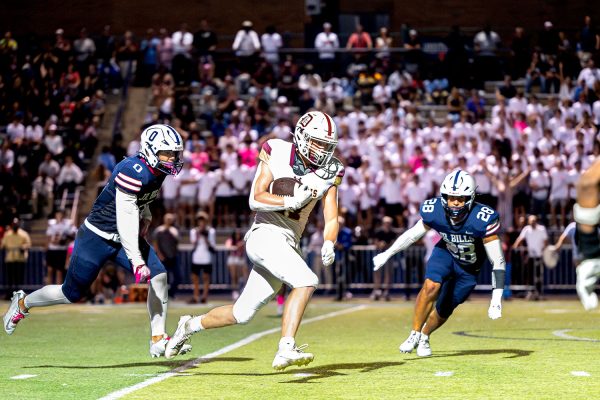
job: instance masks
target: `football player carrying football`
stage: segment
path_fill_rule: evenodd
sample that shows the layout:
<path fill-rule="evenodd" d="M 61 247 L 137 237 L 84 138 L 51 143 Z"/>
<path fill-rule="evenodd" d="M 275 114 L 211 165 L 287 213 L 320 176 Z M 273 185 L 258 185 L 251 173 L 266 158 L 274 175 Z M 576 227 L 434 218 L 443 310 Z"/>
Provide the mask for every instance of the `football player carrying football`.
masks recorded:
<path fill-rule="evenodd" d="M 248 323 L 254 316 L 279 290 L 283 283 L 291 288 L 283 313 L 281 337 L 278 350 L 272 364 L 273 369 L 282 370 L 291 365 L 306 365 L 314 359 L 313 354 L 302 351 L 307 346 L 296 346 L 295 337 L 307 304 L 318 284 L 318 277 L 310 270 L 301 254 L 299 241 L 313 207 L 322 198 L 324 221 L 324 242 L 321 253 L 324 266 L 330 266 L 335 259 L 334 245 L 338 232 L 338 215 L 337 188 L 344 174 L 343 164 L 333 156 L 338 140 L 337 128 L 332 118 L 324 113 L 315 111 L 306 113 L 299 119 L 293 134 L 293 144 L 276 138 L 264 143 L 259 156 L 260 160 L 252 185 L 249 200 L 250 208 L 256 212 L 255 220 L 245 237 L 247 254 L 254 265 L 244 289 L 234 304 L 218 307 L 201 316 L 182 316 L 165 353 L 167 358 L 176 354 L 191 335 L 201 330 Z M 282 178 L 288 181 L 292 178 L 297 181 L 286 195 L 276 194 L 275 183 Z"/>
<path fill-rule="evenodd" d="M 489 318 L 496 319 L 501 317 L 501 299 L 504 285 L 505 271 L 505 263 L 500 240 L 497 234 L 499 230 L 499 216 L 495 210 L 474 201 L 476 185 L 471 175 L 461 170 L 456 170 L 446 176 L 441 185 L 441 196 L 424 201 L 420 209 L 421 220 L 399 237 L 389 249 L 375 256 L 373 260 L 375 272 L 381 267 L 395 254 L 407 248 L 424 236 L 429 229 L 433 229 L 439 233 L 442 238 L 435 247 L 427 263 L 424 284 L 417 297 L 414 312 L 412 330 L 405 342 L 400 345 L 399 350 L 408 354 L 416 347 L 418 356 L 431 356 L 429 336 L 447 321 L 454 309 L 466 300 L 476 285 L 477 274 L 486 261 L 485 252 L 492 265 L 492 298 L 488 313 Z"/>
<path fill-rule="evenodd" d="M 151 332 L 150 353 L 153 358 L 163 356 L 168 339 L 165 328 L 167 312 L 168 290 L 166 270 L 153 249 L 144 238 L 151 218 L 149 204 L 156 199 L 166 176 L 178 174 L 182 166 L 183 139 L 173 127 L 158 124 L 150 126 L 141 133 L 141 149 L 138 155 L 126 158 L 117 164 L 108 182 L 96 200 L 89 215 L 78 230 L 65 281 L 62 285 L 48 285 L 28 295 L 21 290 L 14 292 L 8 311 L 4 316 L 4 328 L 9 335 L 13 333 L 18 323 L 29 315 L 30 308 L 75 303 L 86 294 L 103 266 L 109 260 L 133 272 L 137 282 L 149 282 L 147 305 L 150 317 Z M 189 351 L 189 345 L 181 351 Z"/>
<path fill-rule="evenodd" d="M 596 283 L 600 277 L 600 239 L 597 228 L 600 224 L 600 161 L 596 161 L 588 170 L 581 175 L 577 185 L 577 201 L 573 210 L 576 226 L 575 239 L 580 255 L 583 260 L 577 267 L 577 281 L 576 286 L 579 297 L 586 310 L 592 310 L 598 306 L 598 297 L 594 291 Z"/>

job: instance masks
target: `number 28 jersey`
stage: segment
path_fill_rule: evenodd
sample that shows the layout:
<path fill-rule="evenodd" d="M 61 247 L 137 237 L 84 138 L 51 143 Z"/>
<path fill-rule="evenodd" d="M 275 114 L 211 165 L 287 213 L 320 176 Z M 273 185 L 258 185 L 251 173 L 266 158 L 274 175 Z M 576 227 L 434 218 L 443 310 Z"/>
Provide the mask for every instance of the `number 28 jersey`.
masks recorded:
<path fill-rule="evenodd" d="M 451 224 L 442 205 L 441 198 L 437 197 L 424 201 L 420 208 L 420 214 L 424 224 L 438 232 L 442 238 L 436 246 L 447 250 L 461 267 L 470 272 L 478 272 L 487 259 L 487 257 L 483 243 L 484 238 L 497 234 L 500 228 L 499 215 L 494 209 L 479 203 L 475 202 L 465 220 L 457 225 Z"/>

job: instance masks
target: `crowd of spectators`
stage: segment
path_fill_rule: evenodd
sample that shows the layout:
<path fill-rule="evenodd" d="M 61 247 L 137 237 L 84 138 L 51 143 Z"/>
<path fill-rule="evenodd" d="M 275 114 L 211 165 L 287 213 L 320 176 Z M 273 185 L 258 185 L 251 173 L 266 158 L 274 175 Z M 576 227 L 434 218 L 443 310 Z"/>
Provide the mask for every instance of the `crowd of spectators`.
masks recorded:
<path fill-rule="evenodd" d="M 107 68 L 115 51 L 113 37 L 105 31 L 102 37 L 95 41 L 89 38 L 86 30 L 82 29 L 74 40 L 62 29 L 57 29 L 54 38 L 24 38 L 17 41 L 10 32 L 5 32 L 0 44 L 0 200 L 7 207 L 0 208 L 0 225 L 4 226 L 16 216 L 49 217 L 62 197 L 64 190 L 71 192 L 84 182 L 87 167 L 97 144 L 97 133 L 105 111 L 105 92 L 118 86 Z"/>
<path fill-rule="evenodd" d="M 574 183 L 600 152 L 600 70 L 596 67 L 600 50 L 600 35 L 587 15 L 580 33 L 560 31 L 549 20 L 533 35 L 517 26 L 511 38 L 503 38 L 488 25 L 470 39 L 457 26 L 430 52 L 432 42 L 412 28 L 398 37 L 392 27 L 382 27 L 374 37 L 359 25 L 344 43 L 328 22 L 314 39 L 314 50 L 304 53 L 286 52 L 286 39 L 271 25 L 260 35 L 249 20 L 243 22 L 227 52 L 206 19 L 200 22 L 195 33 L 184 23 L 175 31 L 149 29 L 142 38 L 129 31 L 117 38 L 107 25 L 98 37 L 90 38 L 83 28 L 75 41 L 60 28 L 52 41 L 18 43 L 8 31 L 0 42 L 0 126 L 5 126 L 0 153 L 3 203 L 19 205 L 22 214 L 31 203 L 33 213 L 47 216 L 52 207 L 43 207 L 60 190 L 70 190 L 84 179 L 86 165 L 96 145 L 95 132 L 102 118 L 106 92 L 118 88 L 130 71 L 136 85 L 149 86 L 153 97 L 145 123 L 167 122 L 177 128 L 186 139 L 185 167 L 176 178 L 168 177 L 161 193 L 165 211 L 175 215 L 173 225 L 188 233 L 196 224 L 195 213 L 205 211 L 208 225 L 231 231 L 251 223 L 247 200 L 261 144 L 272 137 L 288 140 L 298 117 L 311 108 L 330 113 L 336 120 L 340 138 L 336 154 L 346 166 L 346 176 L 339 189 L 340 208 L 352 243 L 367 243 L 385 219 L 397 232 L 417 221 L 419 203 L 437 193 L 442 178 L 457 166 L 473 174 L 478 184 L 478 200 L 499 209 L 505 231 L 518 231 L 524 224 L 526 214 L 538 215 L 541 223 L 554 230 L 567 225 L 575 193 Z M 139 150 L 138 140 L 122 145 L 117 136 L 114 146 L 105 148 L 98 160 L 99 189 L 118 160 Z M 485 81 L 503 79 L 495 92 L 483 91 Z M 3 216 L 3 225 L 13 217 Z M 317 226 L 311 222 L 309 233 Z"/>
<path fill-rule="evenodd" d="M 360 25 L 349 37 L 345 46 L 352 56 L 344 65 L 338 53 L 341 41 L 328 22 L 315 38 L 316 58 L 289 55 L 282 49 L 282 39 L 273 26 L 260 36 L 249 21 L 244 21 L 231 46 L 237 56 L 236 62 L 222 65 L 215 62 L 216 35 L 205 20 L 196 35 L 182 29 L 162 39 L 164 43 L 186 43 L 180 62 L 189 66 L 175 68 L 175 58 L 156 57 L 157 71 L 150 80 L 153 98 L 146 122 L 168 121 L 186 136 L 186 166 L 178 177 L 167 180 L 162 191 L 166 210 L 177 214 L 178 225 L 191 227 L 196 210 L 205 210 L 216 228 L 248 226 L 249 220 L 246 203 L 260 145 L 269 138 L 292 139 L 290 134 L 299 115 L 313 108 L 333 114 L 341 136 L 336 154 L 348 168 L 340 190 L 340 205 L 348 226 L 373 231 L 386 215 L 392 217 L 394 228 L 403 228 L 417 221 L 419 202 L 435 194 L 444 175 L 458 166 L 473 174 L 479 185 L 479 200 L 499 209 L 505 231 L 520 228 L 525 214 L 538 214 L 540 222 L 556 229 L 566 226 L 574 195 L 574 183 L 600 152 L 597 134 L 600 123 L 600 71 L 594 66 L 600 47 L 600 38 L 587 16 L 582 31 L 570 39 L 547 21 L 534 44 L 518 26 L 511 41 L 505 43 L 488 25 L 469 42 L 456 27 L 448 34 L 446 60 L 433 68 L 424 64 L 423 41 L 416 30 L 409 30 L 405 42 L 396 44 L 385 27 L 374 40 Z M 470 56 L 476 70 L 507 74 L 494 92 L 477 89 L 477 74 L 469 79 L 452 74 Z M 526 63 L 538 65 L 539 74 L 532 74 Z M 400 63 L 391 51 L 403 47 Z M 512 57 L 500 59 L 501 50 L 510 50 Z M 422 111 L 443 109 L 442 117 Z M 541 63 L 555 65 L 555 70 L 540 67 Z M 469 50 L 460 56 L 458 43 Z"/>

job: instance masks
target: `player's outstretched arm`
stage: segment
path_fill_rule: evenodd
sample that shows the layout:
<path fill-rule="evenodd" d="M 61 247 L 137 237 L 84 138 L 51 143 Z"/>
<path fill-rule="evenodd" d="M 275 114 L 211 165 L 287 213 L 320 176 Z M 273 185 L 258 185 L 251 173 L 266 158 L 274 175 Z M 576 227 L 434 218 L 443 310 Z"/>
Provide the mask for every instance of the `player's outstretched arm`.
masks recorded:
<path fill-rule="evenodd" d="M 133 267 L 133 271 L 136 276 L 136 282 L 149 280 L 150 276 L 150 271 L 145 262 L 141 254 L 139 247 L 139 235 L 140 213 L 137 204 L 137 198 L 135 195 L 126 193 L 118 188 L 116 190 L 116 216 L 117 228 L 122 246 Z"/>
<path fill-rule="evenodd" d="M 338 200 L 337 202 L 338 195 L 337 186 L 334 185 L 330 187 L 323 197 L 324 230 L 324 243 L 321 250 L 323 265 L 328 266 L 334 262 L 335 258 L 335 252 L 334 245 L 337 238 L 339 229 L 338 216 Z"/>
<path fill-rule="evenodd" d="M 404 250 L 423 237 L 430 228 L 424 224 L 423 220 L 419 220 L 414 226 L 406 231 L 399 237 L 396 240 L 387 250 L 377 255 L 373 259 L 374 266 L 372 270 L 376 271 L 380 269 L 390 258 L 399 252 Z"/>
<path fill-rule="evenodd" d="M 503 254 L 501 241 L 497 235 L 492 235 L 483 239 L 484 247 L 488 257 L 492 265 L 492 299 L 488 311 L 489 318 L 494 319 L 499 319 L 502 315 L 502 296 L 505 283 L 505 259 Z"/>

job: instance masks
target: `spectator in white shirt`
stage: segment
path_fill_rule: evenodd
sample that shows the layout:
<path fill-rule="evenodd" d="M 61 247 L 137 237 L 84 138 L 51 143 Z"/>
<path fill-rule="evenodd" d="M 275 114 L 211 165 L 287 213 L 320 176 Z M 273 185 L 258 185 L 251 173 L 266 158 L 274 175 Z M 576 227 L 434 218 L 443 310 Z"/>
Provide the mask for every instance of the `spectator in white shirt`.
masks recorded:
<path fill-rule="evenodd" d="M 271 65 L 274 71 L 276 76 L 278 76 L 279 63 L 280 59 L 279 54 L 279 50 L 283 45 L 282 39 L 281 35 L 277 32 L 274 26 L 271 25 L 266 27 L 266 31 L 261 37 L 261 43 L 263 52 L 263 56 L 266 61 Z"/>
<path fill-rule="evenodd" d="M 52 124 L 48 127 L 48 131 L 44 139 L 44 143 L 52 155 L 56 156 L 62 153 L 64 149 L 63 144 L 62 137 L 56 134 L 57 128 L 56 124 Z"/>
<path fill-rule="evenodd" d="M 2 147 L 0 149 L 0 175 L 6 174 L 12 174 L 12 167 L 13 169 L 15 159 L 14 152 L 10 147 L 11 143 L 7 140 L 2 143 Z"/>
<path fill-rule="evenodd" d="M 390 169 L 383 169 L 386 174 L 383 180 L 380 193 L 385 205 L 385 214 L 390 216 L 397 221 L 398 226 L 404 226 L 403 221 L 404 206 L 403 203 L 404 200 L 402 190 L 399 189 L 404 185 L 399 174 L 395 169 L 389 168 Z"/>
<path fill-rule="evenodd" d="M 74 191 L 75 187 L 82 183 L 84 177 L 80 167 L 75 164 L 71 156 L 67 155 L 65 158 L 65 162 L 61 169 L 57 178 L 57 183 L 59 186 L 59 194 L 65 189 L 69 190 L 70 192 Z"/>
<path fill-rule="evenodd" d="M 588 61 L 587 66 L 581 70 L 577 80 L 578 84 L 585 83 L 588 88 L 592 90 L 594 89 L 594 85 L 596 81 L 600 80 L 600 71 L 597 67 L 596 69 L 593 58 L 590 58 Z"/>
<path fill-rule="evenodd" d="M 345 208 L 347 211 L 346 216 L 346 220 L 349 224 L 353 224 L 356 220 L 360 203 L 361 190 L 353 175 L 348 175 L 339 186 L 339 203 L 341 208 Z"/>
<path fill-rule="evenodd" d="M 550 225 L 563 228 L 566 224 L 566 210 L 569 197 L 569 174 L 562 161 L 558 161 L 555 166 L 550 171 L 551 180 L 550 201 L 551 219 Z M 560 210 L 560 226 L 558 223 L 556 214 L 559 208 Z"/>
<path fill-rule="evenodd" d="M 407 226 L 413 226 L 420 218 L 419 211 L 421 203 L 426 200 L 429 193 L 428 188 L 420 180 L 419 175 L 415 174 L 407 184 L 405 185 L 404 190 L 405 197 L 407 202 L 408 216 Z"/>
<path fill-rule="evenodd" d="M 550 176 L 545 169 L 542 161 L 538 161 L 536 165 L 536 169 L 531 172 L 529 182 L 532 192 L 532 201 L 531 210 L 534 215 L 540 215 L 542 223 L 546 223 L 546 212 L 547 204 L 551 183 Z"/>
<path fill-rule="evenodd" d="M 323 31 L 316 36 L 314 46 L 317 50 L 319 55 L 319 71 L 321 75 L 328 79 L 335 70 L 335 61 L 336 55 L 335 51 L 340 48 L 338 35 L 331 31 L 332 26 L 329 22 L 323 23 Z"/>
<path fill-rule="evenodd" d="M 180 27 L 180 30 L 173 33 L 171 38 L 172 42 L 173 53 L 175 57 L 178 55 L 182 55 L 187 58 L 191 58 L 191 53 L 193 42 L 193 34 L 188 31 L 187 24 L 183 23 Z"/>
<path fill-rule="evenodd" d="M 32 188 L 32 210 L 35 218 L 40 217 L 44 218 L 48 216 L 52 210 L 54 198 L 54 180 L 44 172 L 40 172 L 37 178 L 33 181 Z"/>
<path fill-rule="evenodd" d="M 528 225 L 524 227 L 512 247 L 517 249 L 524 240 L 527 246 L 528 259 L 526 279 L 525 284 L 532 285 L 533 290 L 528 293 L 527 299 L 534 300 L 539 300 L 542 293 L 543 275 L 542 276 L 543 267 L 542 258 L 543 249 L 547 246 L 548 240 L 547 232 L 545 227 L 537 223 L 537 219 L 535 215 L 530 215 L 528 219 Z"/>
<path fill-rule="evenodd" d="M 594 102 L 592 107 L 593 119 L 594 123 L 599 130 L 600 128 L 600 99 Z"/>
<path fill-rule="evenodd" d="M 33 116 L 32 123 L 27 126 L 25 130 L 25 137 L 31 142 L 37 143 L 41 143 L 44 135 L 43 127 L 39 123 L 39 118 Z"/>
<path fill-rule="evenodd" d="M 10 123 L 6 127 L 6 132 L 11 143 L 20 143 L 25 137 L 25 127 L 22 122 L 22 113 L 17 112 Z"/>
<path fill-rule="evenodd" d="M 167 175 L 165 179 L 161 188 L 161 196 L 163 200 L 163 204 L 165 208 L 168 213 L 175 213 L 176 208 L 177 204 L 177 196 L 179 184 L 179 181 L 175 179 L 175 176 L 171 175 Z"/>
<path fill-rule="evenodd" d="M 251 21 L 247 20 L 242 23 L 242 28 L 237 32 L 233 43 L 232 48 L 240 62 L 240 68 L 241 72 L 249 72 L 253 71 L 253 66 L 255 62 L 255 57 L 261 48 L 260 41 L 257 32 L 252 29 L 253 25 Z"/>
<path fill-rule="evenodd" d="M 197 184 L 200 178 L 200 174 L 198 170 L 190 167 L 190 163 L 187 159 L 179 173 L 175 178 L 178 184 L 178 194 L 177 199 L 179 223 L 180 226 L 189 226 L 188 222 L 193 218 L 193 213 L 196 203 L 197 193 Z"/>

